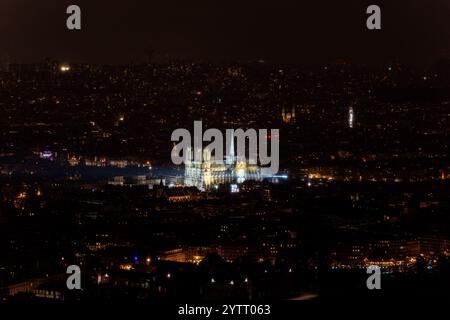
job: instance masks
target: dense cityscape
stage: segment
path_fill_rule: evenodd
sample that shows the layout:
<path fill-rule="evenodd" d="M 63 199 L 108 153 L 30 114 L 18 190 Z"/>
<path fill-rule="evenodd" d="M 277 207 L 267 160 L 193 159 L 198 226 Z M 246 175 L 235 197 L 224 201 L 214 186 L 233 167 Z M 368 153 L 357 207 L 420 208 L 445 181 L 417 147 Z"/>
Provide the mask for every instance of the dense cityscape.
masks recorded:
<path fill-rule="evenodd" d="M 177 60 L 154 63 L 115 66 L 79 64 L 47 59 L 41 63 L 1 63 L 0 70 L 0 253 L 0 296 L 3 301 L 60 301 L 192 299 L 216 300 L 235 299 L 254 301 L 269 299 L 326 299 L 330 297 L 368 295 L 366 267 L 373 265 L 382 267 L 383 295 L 440 296 L 450 284 L 450 138 L 450 61 L 444 60 L 422 68 L 396 63 L 371 66 L 342 61 L 306 67 L 258 60 L 225 63 Z M 280 130 L 280 171 L 272 177 L 220 181 L 205 188 L 184 178 L 189 168 L 171 162 L 171 133 L 178 128 L 192 129 L 194 121 L 202 121 L 205 128 L 274 128 Z M 82 270 L 82 292 L 66 288 L 66 267 L 77 264 Z"/>

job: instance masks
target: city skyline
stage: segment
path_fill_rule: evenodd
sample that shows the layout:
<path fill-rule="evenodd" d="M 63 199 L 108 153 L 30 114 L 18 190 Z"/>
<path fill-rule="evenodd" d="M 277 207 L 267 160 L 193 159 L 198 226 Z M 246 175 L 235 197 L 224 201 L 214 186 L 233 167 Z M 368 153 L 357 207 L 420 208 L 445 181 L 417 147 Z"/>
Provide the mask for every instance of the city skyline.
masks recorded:
<path fill-rule="evenodd" d="M 125 2 L 0 0 L 0 226 L 0 305 L 35 304 L 58 305 L 111 303 L 118 307 L 137 302 L 152 312 L 164 308 L 165 315 L 196 314 L 213 318 L 222 311 L 211 306 L 217 304 L 244 314 L 277 316 L 284 302 L 296 317 L 306 304 L 319 311 L 317 303 L 343 301 L 356 305 L 362 300 L 387 311 L 386 304 L 402 297 L 410 301 L 447 298 L 450 281 L 450 51 L 450 4 L 441 0 L 379 1 L 369 23 L 369 1 L 349 1 L 345 5 L 328 1 L 230 1 L 182 0 Z M 67 21 L 67 6 L 77 4 L 81 9 L 81 19 L 73 6 L 72 22 Z"/>

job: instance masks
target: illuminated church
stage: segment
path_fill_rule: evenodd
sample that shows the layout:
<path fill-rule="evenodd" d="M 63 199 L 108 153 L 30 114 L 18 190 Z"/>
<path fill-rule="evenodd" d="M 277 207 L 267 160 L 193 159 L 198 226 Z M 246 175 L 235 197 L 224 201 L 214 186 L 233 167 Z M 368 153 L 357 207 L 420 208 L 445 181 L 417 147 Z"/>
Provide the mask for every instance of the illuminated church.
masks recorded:
<path fill-rule="evenodd" d="M 185 186 L 196 187 L 202 191 L 207 190 L 222 184 L 240 184 L 247 180 L 261 180 L 261 172 L 259 167 L 255 164 L 248 163 L 247 159 L 238 157 L 235 156 L 234 147 L 234 143 L 232 143 L 229 151 L 224 160 L 216 160 L 212 159 L 211 150 L 205 148 L 202 150 L 197 150 L 197 152 L 203 152 L 203 156 L 201 161 L 196 161 L 192 149 L 188 147 L 188 158 L 185 162 Z"/>

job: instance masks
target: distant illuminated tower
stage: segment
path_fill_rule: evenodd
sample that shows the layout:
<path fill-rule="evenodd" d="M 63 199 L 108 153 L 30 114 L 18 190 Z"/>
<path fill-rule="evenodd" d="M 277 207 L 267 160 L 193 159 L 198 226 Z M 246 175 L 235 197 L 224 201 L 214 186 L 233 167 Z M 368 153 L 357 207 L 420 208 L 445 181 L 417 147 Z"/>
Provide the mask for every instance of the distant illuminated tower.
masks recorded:
<path fill-rule="evenodd" d="M 353 128 L 354 124 L 354 112 L 352 107 L 350 105 L 348 112 L 348 118 L 349 128 Z"/>
<path fill-rule="evenodd" d="M 288 124 L 294 124 L 296 121 L 295 106 L 293 106 L 291 110 L 291 112 L 286 112 L 285 108 L 283 106 L 282 111 L 282 119 L 283 123 Z"/>

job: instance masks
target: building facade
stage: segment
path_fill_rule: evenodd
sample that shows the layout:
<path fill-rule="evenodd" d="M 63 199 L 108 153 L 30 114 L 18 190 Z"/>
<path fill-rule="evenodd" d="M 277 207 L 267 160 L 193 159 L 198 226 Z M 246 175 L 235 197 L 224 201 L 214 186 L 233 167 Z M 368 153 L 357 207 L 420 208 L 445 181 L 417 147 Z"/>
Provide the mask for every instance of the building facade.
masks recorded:
<path fill-rule="evenodd" d="M 196 150 L 202 153 L 201 160 L 195 160 L 193 149 L 188 149 L 188 156 L 185 162 L 185 178 L 184 185 L 190 187 L 196 187 L 200 190 L 204 191 L 213 188 L 222 184 L 239 184 L 249 180 L 261 180 L 261 171 L 258 165 L 249 163 L 246 158 L 245 160 L 235 156 L 233 143 L 230 149 L 224 160 L 213 159 L 210 149 Z"/>

